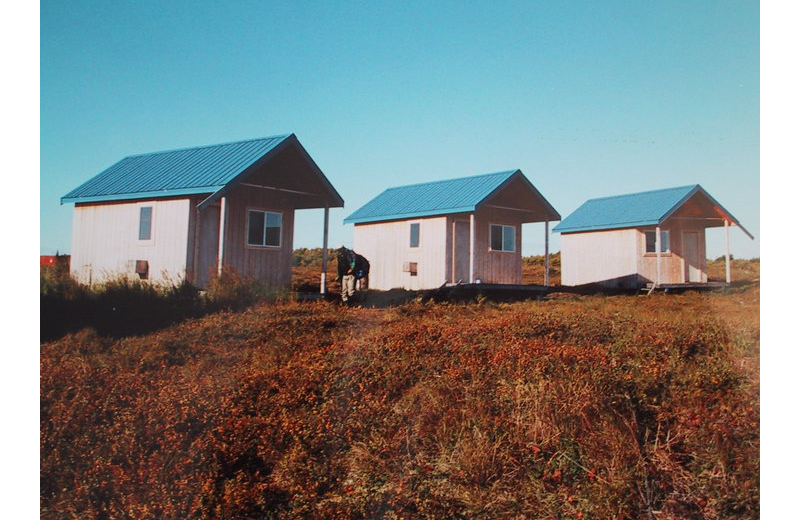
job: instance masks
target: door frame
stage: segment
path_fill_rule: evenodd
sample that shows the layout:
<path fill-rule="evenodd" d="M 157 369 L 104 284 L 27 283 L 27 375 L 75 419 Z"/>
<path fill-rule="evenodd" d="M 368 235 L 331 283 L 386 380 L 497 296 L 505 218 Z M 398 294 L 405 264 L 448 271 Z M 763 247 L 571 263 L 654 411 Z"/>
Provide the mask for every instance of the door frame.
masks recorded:
<path fill-rule="evenodd" d="M 696 230 L 683 230 L 681 234 L 682 244 L 683 272 L 684 283 L 702 283 L 703 276 L 702 271 L 702 263 L 700 241 L 700 232 Z M 688 258 L 687 235 L 694 236 L 695 259 L 696 263 L 692 264 L 692 259 Z M 693 265 L 697 271 L 697 280 L 691 280 L 691 270 Z"/>

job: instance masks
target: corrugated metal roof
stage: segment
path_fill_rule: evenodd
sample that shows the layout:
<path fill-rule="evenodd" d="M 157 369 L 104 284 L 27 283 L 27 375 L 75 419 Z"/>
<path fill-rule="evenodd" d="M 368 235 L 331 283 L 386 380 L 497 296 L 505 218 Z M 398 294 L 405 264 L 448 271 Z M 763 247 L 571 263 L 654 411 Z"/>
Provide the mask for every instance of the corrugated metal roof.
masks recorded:
<path fill-rule="evenodd" d="M 593 199 L 587 201 L 553 228 L 553 232 L 567 233 L 659 225 L 696 193 L 700 192 L 729 217 L 734 224 L 741 226 L 737 220 L 715 200 L 699 185 L 685 186 Z"/>
<path fill-rule="evenodd" d="M 361 223 L 447 214 L 474 211 L 476 206 L 490 194 L 519 170 L 511 170 L 502 172 L 389 188 L 344 219 L 344 223 Z"/>
<path fill-rule="evenodd" d="M 143 154 L 126 157 L 62 197 L 61 202 L 88 202 L 208 193 L 212 193 L 225 186 L 250 166 L 294 134 L 288 134 L 228 143 Z"/>

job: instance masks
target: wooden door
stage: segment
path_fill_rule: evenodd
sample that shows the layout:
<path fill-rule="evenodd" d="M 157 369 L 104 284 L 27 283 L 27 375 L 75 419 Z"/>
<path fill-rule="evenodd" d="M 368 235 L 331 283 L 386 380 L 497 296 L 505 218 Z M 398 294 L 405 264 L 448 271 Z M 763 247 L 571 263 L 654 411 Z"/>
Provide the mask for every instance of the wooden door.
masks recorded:
<path fill-rule="evenodd" d="M 700 237 L 698 232 L 683 232 L 682 236 L 683 246 L 684 270 L 684 281 L 688 283 L 697 283 L 702 282 L 702 277 L 700 251 L 700 246 L 699 241 Z"/>
<path fill-rule="evenodd" d="M 217 269 L 219 238 L 220 212 L 218 203 L 217 205 L 212 205 L 200 212 L 199 219 L 200 228 L 199 233 L 197 285 L 200 287 L 205 287 Z"/>
<path fill-rule="evenodd" d="M 470 261 L 469 257 L 470 251 L 470 225 L 469 221 L 453 221 L 453 265 L 451 282 L 455 283 L 460 280 L 464 283 L 469 283 L 470 278 L 469 271 Z"/>

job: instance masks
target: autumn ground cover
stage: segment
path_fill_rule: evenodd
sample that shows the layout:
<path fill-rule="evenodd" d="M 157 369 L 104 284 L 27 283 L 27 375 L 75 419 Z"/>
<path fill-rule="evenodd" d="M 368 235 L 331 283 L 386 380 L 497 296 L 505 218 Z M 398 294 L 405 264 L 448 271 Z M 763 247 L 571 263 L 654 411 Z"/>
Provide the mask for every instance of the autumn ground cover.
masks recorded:
<path fill-rule="evenodd" d="M 244 310 L 214 312 L 145 335 L 115 338 L 87 329 L 41 344 L 41 518 L 559 518 L 684 519 L 759 518 L 759 285 L 753 281 L 728 292 L 640 296 L 572 296 L 532 302 L 444 304 L 413 302 L 390 308 L 348 308 L 324 301 L 260 303 Z"/>

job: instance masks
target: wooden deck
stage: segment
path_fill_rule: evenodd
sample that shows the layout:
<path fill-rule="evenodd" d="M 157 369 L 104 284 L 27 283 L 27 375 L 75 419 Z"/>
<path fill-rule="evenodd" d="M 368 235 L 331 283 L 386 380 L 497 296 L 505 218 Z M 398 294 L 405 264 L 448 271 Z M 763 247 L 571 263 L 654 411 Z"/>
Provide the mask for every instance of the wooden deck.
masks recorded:
<path fill-rule="evenodd" d="M 400 305 L 415 299 L 439 301 L 468 301 L 483 297 L 491 301 L 510 302 L 524 300 L 542 300 L 555 293 L 562 295 L 618 295 L 622 294 L 635 295 L 645 291 L 648 295 L 657 290 L 667 293 L 678 293 L 689 290 L 705 291 L 729 288 L 730 284 L 723 282 L 708 282 L 706 283 L 690 283 L 660 284 L 654 287 L 652 283 L 640 289 L 615 289 L 596 284 L 588 284 L 581 286 L 548 286 L 533 284 L 522 285 L 510 284 L 445 284 L 435 289 L 413 291 L 401 289 L 393 289 L 389 291 L 370 290 L 356 294 L 353 303 L 365 307 L 384 307 Z M 310 301 L 325 300 L 334 302 L 340 300 L 340 294 L 328 292 L 325 296 L 318 293 L 295 293 L 294 298 L 301 301 Z"/>
<path fill-rule="evenodd" d="M 478 296 L 484 296 L 495 301 L 512 301 L 528 299 L 541 299 L 551 292 L 562 291 L 559 287 L 530 284 L 526 285 L 518 284 L 504 284 L 468 283 L 466 284 L 447 284 L 437 289 L 428 291 L 433 299 L 453 300 L 472 299 Z"/>
<path fill-rule="evenodd" d="M 673 292 L 682 292 L 688 290 L 697 290 L 701 291 L 728 288 L 730 284 L 723 282 L 707 282 L 703 283 L 681 283 L 659 284 L 654 284 L 650 283 L 641 289 L 642 291 L 646 291 L 650 294 L 655 291 L 662 291 L 666 293 Z"/>

